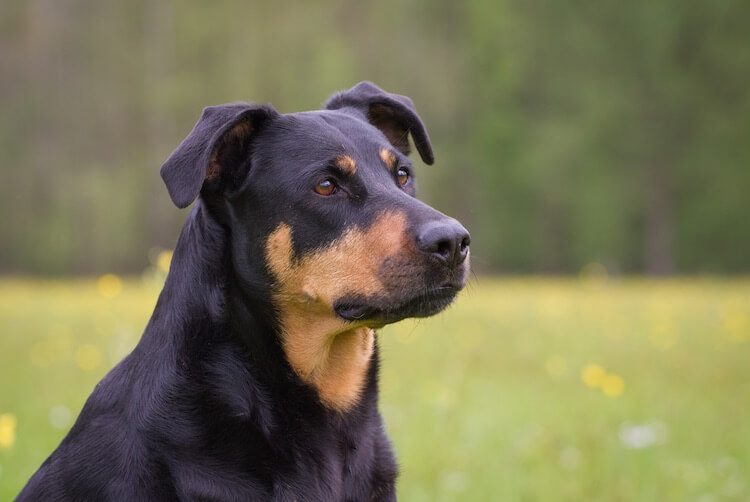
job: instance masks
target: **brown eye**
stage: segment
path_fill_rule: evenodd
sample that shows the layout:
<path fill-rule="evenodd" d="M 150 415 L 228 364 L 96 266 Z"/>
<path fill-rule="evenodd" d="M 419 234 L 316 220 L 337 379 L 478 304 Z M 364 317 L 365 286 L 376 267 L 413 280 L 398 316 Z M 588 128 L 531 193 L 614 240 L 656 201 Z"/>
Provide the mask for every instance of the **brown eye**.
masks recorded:
<path fill-rule="evenodd" d="M 400 186 L 405 186 L 409 180 L 410 177 L 408 171 L 402 168 L 397 171 L 397 179 Z"/>
<path fill-rule="evenodd" d="M 324 196 L 329 196 L 333 194 L 337 189 L 336 185 L 333 180 L 329 179 L 325 179 L 316 185 L 314 189 L 317 194 Z"/>

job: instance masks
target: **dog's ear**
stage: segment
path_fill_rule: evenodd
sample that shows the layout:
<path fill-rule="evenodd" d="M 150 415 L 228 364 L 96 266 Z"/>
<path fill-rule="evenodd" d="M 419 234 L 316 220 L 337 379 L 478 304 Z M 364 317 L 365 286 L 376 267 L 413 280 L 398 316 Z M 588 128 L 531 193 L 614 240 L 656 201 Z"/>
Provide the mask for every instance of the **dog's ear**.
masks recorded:
<path fill-rule="evenodd" d="M 205 183 L 229 181 L 242 175 L 243 168 L 249 160 L 249 151 L 250 141 L 253 135 L 263 123 L 279 115 L 277 111 L 269 105 L 258 105 L 243 103 L 206 107 L 193 129 L 162 165 L 160 172 L 174 204 L 181 208 L 186 207 L 196 199 Z"/>
<path fill-rule="evenodd" d="M 374 126 L 381 130 L 393 146 L 403 153 L 408 155 L 410 150 L 408 136 L 410 132 L 417 150 L 425 163 L 431 165 L 434 161 L 434 156 L 428 134 L 424 125 L 417 112 L 411 99 L 405 96 L 388 93 L 370 82 L 361 82 L 348 90 L 334 95 L 325 103 L 325 108 L 330 110 L 351 108 L 362 114 Z"/>

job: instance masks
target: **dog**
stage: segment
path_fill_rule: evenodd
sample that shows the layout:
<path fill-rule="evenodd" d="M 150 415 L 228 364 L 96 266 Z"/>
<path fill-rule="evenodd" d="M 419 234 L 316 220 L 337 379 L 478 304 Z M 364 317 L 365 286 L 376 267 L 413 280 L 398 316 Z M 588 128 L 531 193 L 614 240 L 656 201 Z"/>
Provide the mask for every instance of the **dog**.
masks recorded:
<path fill-rule="evenodd" d="M 469 232 L 458 222 L 416 199 L 409 135 L 424 163 L 434 163 L 429 135 L 409 98 L 384 91 L 370 82 L 363 82 L 331 97 L 322 110 L 281 115 L 271 105 L 239 103 L 205 108 L 195 126 L 160 169 L 173 203 L 181 209 L 196 201 L 179 236 L 166 282 L 140 342 L 95 388 L 68 435 L 28 482 L 18 500 L 184 500 L 387 501 L 396 499 L 397 462 L 378 410 L 378 350 L 376 329 L 406 318 L 432 316 L 447 307 L 465 285 L 469 268 Z"/>

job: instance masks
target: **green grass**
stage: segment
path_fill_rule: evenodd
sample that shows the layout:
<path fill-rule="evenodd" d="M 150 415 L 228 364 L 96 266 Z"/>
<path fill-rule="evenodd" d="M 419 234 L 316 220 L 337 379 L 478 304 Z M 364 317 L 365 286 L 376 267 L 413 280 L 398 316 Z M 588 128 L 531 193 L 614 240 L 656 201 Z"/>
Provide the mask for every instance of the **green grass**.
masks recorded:
<path fill-rule="evenodd" d="M 409 321 L 381 330 L 382 364 L 381 405 L 402 466 L 399 489 L 403 501 L 471 500 L 748 500 L 750 496 L 750 280 L 601 281 L 479 278 L 449 311 L 429 320 Z M 12 498 L 65 434 L 73 418 L 99 378 L 136 344 L 160 289 L 157 282 L 126 281 L 119 293 L 119 283 L 87 281 L 56 282 L 0 280 L 0 501 Z M 581 373 L 593 364 L 605 370 L 588 369 L 585 384 Z"/>

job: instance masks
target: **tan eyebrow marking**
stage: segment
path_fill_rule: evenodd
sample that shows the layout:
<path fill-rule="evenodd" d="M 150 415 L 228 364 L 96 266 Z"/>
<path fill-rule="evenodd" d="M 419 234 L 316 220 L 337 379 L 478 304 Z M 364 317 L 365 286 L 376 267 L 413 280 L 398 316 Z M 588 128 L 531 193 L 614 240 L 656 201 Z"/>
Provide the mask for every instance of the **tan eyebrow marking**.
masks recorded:
<path fill-rule="evenodd" d="M 379 152 L 380 157 L 389 170 L 393 171 L 396 165 L 396 157 L 394 153 L 390 150 L 386 148 L 381 148 Z"/>
<path fill-rule="evenodd" d="M 354 175 L 357 170 L 356 162 L 353 158 L 347 155 L 341 155 L 334 160 L 334 164 L 340 169 L 344 172 L 350 175 Z"/>

